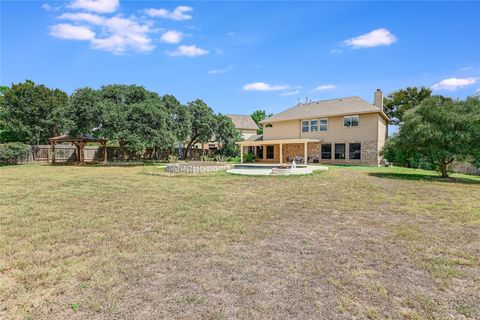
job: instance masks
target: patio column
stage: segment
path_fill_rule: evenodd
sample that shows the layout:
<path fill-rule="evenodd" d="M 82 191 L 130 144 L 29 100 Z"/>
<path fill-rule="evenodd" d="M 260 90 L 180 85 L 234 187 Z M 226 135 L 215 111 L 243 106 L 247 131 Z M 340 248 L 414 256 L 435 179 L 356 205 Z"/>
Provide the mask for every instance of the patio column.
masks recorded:
<path fill-rule="evenodd" d="M 240 151 L 241 163 L 243 163 L 243 145 L 240 145 Z"/>
<path fill-rule="evenodd" d="M 307 164 L 307 155 L 308 157 L 307 148 L 307 142 L 304 142 L 304 164 Z"/>
<path fill-rule="evenodd" d="M 284 163 L 283 162 L 283 145 L 281 142 L 279 148 L 280 164 Z"/>

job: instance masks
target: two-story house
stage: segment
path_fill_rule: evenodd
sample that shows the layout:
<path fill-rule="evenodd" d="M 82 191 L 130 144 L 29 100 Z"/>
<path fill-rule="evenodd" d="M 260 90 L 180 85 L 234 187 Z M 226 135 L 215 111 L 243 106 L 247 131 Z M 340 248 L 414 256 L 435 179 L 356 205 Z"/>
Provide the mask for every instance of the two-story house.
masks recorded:
<path fill-rule="evenodd" d="M 244 152 L 254 152 L 257 162 L 287 163 L 294 159 L 300 160 L 305 163 L 349 164 L 378 165 L 382 162 L 380 152 L 384 145 L 387 137 L 388 119 L 383 110 L 383 93 L 379 88 L 374 95 L 374 101 L 372 105 L 358 96 L 311 102 L 299 104 L 262 121 L 264 128 L 264 136 L 253 136 L 248 140 L 240 142 L 242 163 Z"/>

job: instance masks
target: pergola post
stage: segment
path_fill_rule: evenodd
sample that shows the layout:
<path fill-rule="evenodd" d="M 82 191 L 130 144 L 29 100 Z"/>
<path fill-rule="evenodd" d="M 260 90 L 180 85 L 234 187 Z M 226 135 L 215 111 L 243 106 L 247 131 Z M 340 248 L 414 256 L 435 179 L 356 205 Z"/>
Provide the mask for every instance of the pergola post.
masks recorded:
<path fill-rule="evenodd" d="M 104 158 L 103 162 L 107 162 L 107 145 L 106 141 L 102 143 L 104 151 Z"/>
<path fill-rule="evenodd" d="M 85 143 L 83 142 L 79 142 L 79 163 L 84 163 L 84 149 Z"/>
<path fill-rule="evenodd" d="M 307 155 L 308 157 L 307 148 L 307 142 L 304 142 L 304 164 L 307 164 Z"/>
<path fill-rule="evenodd" d="M 283 164 L 283 145 L 281 142 L 279 148 L 280 164 Z"/>
<path fill-rule="evenodd" d="M 240 152 L 241 162 L 243 165 L 243 145 L 240 145 Z"/>

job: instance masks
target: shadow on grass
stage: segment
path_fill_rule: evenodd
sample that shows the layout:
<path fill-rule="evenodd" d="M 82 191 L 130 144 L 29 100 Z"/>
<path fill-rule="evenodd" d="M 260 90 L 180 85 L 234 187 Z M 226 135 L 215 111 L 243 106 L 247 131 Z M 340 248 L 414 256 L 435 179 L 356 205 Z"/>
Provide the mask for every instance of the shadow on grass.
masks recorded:
<path fill-rule="evenodd" d="M 53 164 L 51 163 L 46 163 L 43 165 L 52 166 L 68 166 L 91 167 L 138 167 L 157 166 L 166 165 L 166 163 L 156 162 L 152 162 L 130 161 L 117 161 L 115 162 L 86 162 L 82 163 L 74 162 L 58 162 Z"/>
<path fill-rule="evenodd" d="M 480 180 L 478 180 L 474 177 L 470 178 L 461 177 L 455 177 L 443 178 L 438 176 L 425 174 L 407 173 L 398 173 L 376 172 L 372 172 L 367 174 L 368 175 L 380 178 L 394 179 L 401 180 L 409 180 L 426 181 L 441 182 L 450 183 L 473 184 L 480 184 Z"/>

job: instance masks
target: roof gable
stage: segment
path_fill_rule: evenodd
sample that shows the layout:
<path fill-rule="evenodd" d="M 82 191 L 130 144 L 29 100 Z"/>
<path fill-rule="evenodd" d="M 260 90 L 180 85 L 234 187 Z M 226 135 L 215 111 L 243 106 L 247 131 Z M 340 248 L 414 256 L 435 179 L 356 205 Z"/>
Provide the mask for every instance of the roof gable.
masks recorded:
<path fill-rule="evenodd" d="M 227 116 L 231 119 L 234 124 L 236 129 L 240 129 L 255 130 L 259 129 L 257 125 L 249 115 L 240 115 L 228 114 L 225 116 Z"/>

